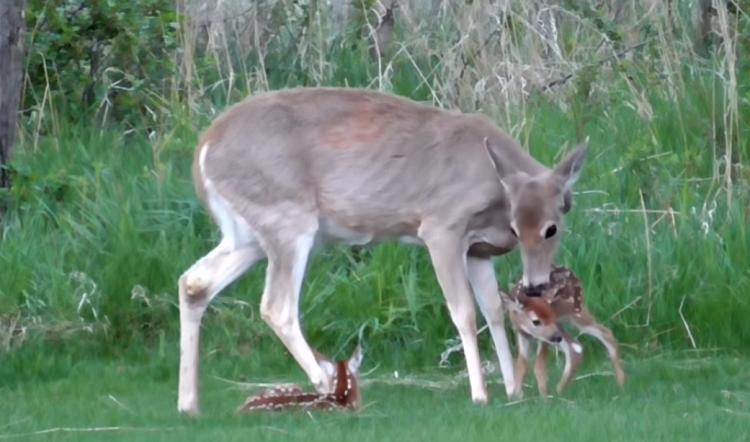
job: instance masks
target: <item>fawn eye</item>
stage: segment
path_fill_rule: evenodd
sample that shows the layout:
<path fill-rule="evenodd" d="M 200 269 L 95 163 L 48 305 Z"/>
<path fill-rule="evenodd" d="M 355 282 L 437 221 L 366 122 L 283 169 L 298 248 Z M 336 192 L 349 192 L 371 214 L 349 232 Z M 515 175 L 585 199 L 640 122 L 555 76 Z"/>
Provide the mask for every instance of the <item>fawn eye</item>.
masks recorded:
<path fill-rule="evenodd" d="M 518 238 L 518 235 L 515 229 L 511 226 L 509 226 L 511 234 L 515 237 Z"/>
<path fill-rule="evenodd" d="M 546 229 L 545 234 L 545 239 L 548 239 L 552 237 L 557 233 L 557 229 L 556 225 L 553 224 Z"/>
<path fill-rule="evenodd" d="M 535 326 L 539 326 L 541 325 L 541 321 L 538 319 L 534 319 L 533 321 L 532 319 L 532 324 Z"/>

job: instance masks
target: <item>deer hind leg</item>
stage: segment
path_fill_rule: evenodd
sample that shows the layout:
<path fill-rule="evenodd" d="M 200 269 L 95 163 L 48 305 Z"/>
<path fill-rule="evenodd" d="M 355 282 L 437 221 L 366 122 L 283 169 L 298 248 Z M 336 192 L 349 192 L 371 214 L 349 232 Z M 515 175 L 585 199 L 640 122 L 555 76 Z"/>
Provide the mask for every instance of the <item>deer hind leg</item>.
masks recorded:
<path fill-rule="evenodd" d="M 530 352 L 530 340 L 526 335 L 525 337 L 519 329 L 516 333 L 518 352 L 515 365 L 515 371 L 514 375 L 515 381 L 510 396 L 516 399 L 521 399 L 523 396 L 523 383 L 527 374 L 529 354 Z"/>
<path fill-rule="evenodd" d="M 255 263 L 265 256 L 257 242 L 250 241 L 240 245 L 226 238 L 218 246 L 188 269 L 179 279 L 180 339 L 180 351 L 178 401 L 178 411 L 191 415 L 198 415 L 199 337 L 202 317 L 210 301 L 224 288 L 244 273 Z"/>
<path fill-rule="evenodd" d="M 307 375 L 309 379 L 319 393 L 331 393 L 332 381 L 320 366 L 302 332 L 299 317 L 299 304 L 301 288 L 309 256 L 313 246 L 318 227 L 315 220 L 294 228 L 295 234 L 291 234 L 289 229 L 278 229 L 287 238 L 283 239 L 277 237 L 267 242 L 268 262 L 265 285 L 260 308 L 261 317 L 272 329 Z M 299 226 L 299 220 L 295 220 Z"/>
<path fill-rule="evenodd" d="M 515 387 L 512 356 L 506 335 L 504 307 L 498 294 L 498 286 L 493 265 L 491 260 L 468 257 L 467 262 L 467 271 L 469 280 L 481 312 L 487 322 L 495 347 L 507 396 L 512 398 Z"/>
<path fill-rule="evenodd" d="M 563 332 L 562 334 L 563 338 L 562 342 L 559 344 L 565 356 L 565 367 L 561 378 L 557 385 L 556 390 L 558 394 L 561 394 L 562 392 L 572 379 L 582 359 L 582 346 L 578 341 L 567 333 Z"/>
<path fill-rule="evenodd" d="M 572 321 L 576 327 L 580 329 L 582 333 L 592 336 L 601 342 L 607 350 L 610 359 L 613 367 L 618 385 L 623 386 L 625 381 L 625 374 L 621 362 L 618 345 L 617 341 L 610 329 L 598 322 L 588 310 L 584 308 L 579 316 L 573 316 Z"/>
<path fill-rule="evenodd" d="M 425 230 L 424 223 L 420 230 L 419 235 L 427 246 L 437 278 L 445 299 L 452 320 L 458 331 L 463 347 L 471 389 L 472 400 L 476 403 L 486 403 L 488 398 L 480 361 L 476 332 L 476 315 L 472 293 L 466 270 L 466 249 L 457 235 L 449 229 Z"/>
<path fill-rule="evenodd" d="M 548 374 L 547 370 L 548 360 L 548 353 L 549 345 L 545 342 L 540 341 L 538 346 L 534 369 L 535 377 L 537 381 L 537 385 L 540 396 L 545 399 L 548 397 Z"/>

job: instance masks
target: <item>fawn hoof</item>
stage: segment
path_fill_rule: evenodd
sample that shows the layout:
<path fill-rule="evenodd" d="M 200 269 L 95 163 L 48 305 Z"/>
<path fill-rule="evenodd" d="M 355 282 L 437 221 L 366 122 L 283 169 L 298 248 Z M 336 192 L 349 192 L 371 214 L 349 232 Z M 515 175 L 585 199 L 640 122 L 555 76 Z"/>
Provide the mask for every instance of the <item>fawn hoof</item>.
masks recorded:
<path fill-rule="evenodd" d="M 524 395 L 523 390 L 519 390 L 517 391 L 513 390 L 508 396 L 508 397 L 511 401 L 515 401 L 523 399 Z"/>
<path fill-rule="evenodd" d="M 523 389 L 523 383 L 519 381 L 512 386 L 508 392 L 508 398 L 511 400 L 519 400 L 523 399 L 524 394 Z"/>
<path fill-rule="evenodd" d="M 618 384 L 620 387 L 624 387 L 625 381 L 625 374 L 622 370 L 618 370 L 617 372 L 616 370 L 616 380 Z"/>
<path fill-rule="evenodd" d="M 568 382 L 560 382 L 556 387 L 556 391 L 557 395 L 562 395 L 563 391 L 564 391 L 568 384 Z"/>

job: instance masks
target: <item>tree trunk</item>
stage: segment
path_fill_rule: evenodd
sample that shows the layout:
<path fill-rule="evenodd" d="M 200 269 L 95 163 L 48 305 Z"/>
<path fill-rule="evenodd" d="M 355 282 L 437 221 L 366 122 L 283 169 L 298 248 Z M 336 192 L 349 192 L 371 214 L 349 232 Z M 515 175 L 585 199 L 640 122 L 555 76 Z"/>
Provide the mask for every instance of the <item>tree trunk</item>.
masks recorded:
<path fill-rule="evenodd" d="M 24 0 L 0 0 L 0 187 L 10 187 L 10 175 L 6 167 L 11 158 L 16 132 L 17 117 L 22 85 L 22 62 L 24 18 L 23 14 L 24 6 Z"/>

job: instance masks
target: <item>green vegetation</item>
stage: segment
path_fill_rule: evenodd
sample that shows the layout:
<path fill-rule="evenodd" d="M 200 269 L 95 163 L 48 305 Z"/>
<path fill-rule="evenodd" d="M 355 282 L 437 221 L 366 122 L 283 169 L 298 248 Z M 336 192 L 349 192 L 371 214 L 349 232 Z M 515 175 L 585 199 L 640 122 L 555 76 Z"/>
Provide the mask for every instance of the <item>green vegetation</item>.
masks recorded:
<path fill-rule="evenodd" d="M 404 382 L 393 385 L 394 378 L 382 370 L 368 377 L 364 390 L 365 407 L 357 414 L 316 412 L 309 415 L 301 412 L 239 416 L 232 414 L 248 394 L 245 388 L 226 380 L 255 375 L 254 381 L 303 381 L 298 372 L 285 376 L 281 373 L 257 377 L 263 371 L 252 361 L 228 360 L 217 355 L 207 357 L 204 372 L 204 416 L 198 420 L 182 418 L 174 412 L 175 380 L 173 366 L 163 359 L 131 359 L 106 362 L 84 360 L 76 362 L 70 372 L 44 382 L 21 381 L 0 389 L 3 398 L 0 409 L 3 419 L 0 437 L 25 440 L 166 440 L 304 440 L 315 441 L 348 440 L 376 441 L 389 440 L 447 441 L 464 440 L 574 440 L 578 441 L 687 440 L 746 440 L 750 435 L 749 380 L 747 357 L 719 356 L 713 352 L 663 353 L 628 365 L 629 383 L 626 390 L 620 392 L 611 376 L 592 376 L 576 381 L 564 396 L 541 401 L 533 387 L 526 388 L 526 401 L 508 404 L 501 396 L 502 386 L 490 386 L 496 399 L 487 407 L 477 407 L 468 400 L 468 380 L 453 384 L 453 374 L 427 372 L 407 381 L 415 383 L 429 378 L 433 387 L 428 389 Z M 599 372 L 598 364 L 586 369 Z"/>
<path fill-rule="evenodd" d="M 527 439 L 553 434 L 579 439 L 747 439 L 747 361 L 735 355 L 750 350 L 750 118 L 750 65 L 746 57 L 750 33 L 747 12 L 717 14 L 712 35 L 697 46 L 688 2 L 659 2 L 647 15 L 645 1 L 623 11 L 584 9 L 569 1 L 557 12 L 555 38 L 543 40 L 541 2 L 515 2 L 501 14 L 485 14 L 486 1 L 446 8 L 422 20 L 415 1 L 397 10 L 392 48 L 379 62 L 367 49 L 368 22 L 374 26 L 372 10 L 353 12 L 347 26 L 339 26 L 321 2 L 260 1 L 249 13 L 206 18 L 189 9 L 176 13 L 168 2 L 141 0 L 128 5 L 29 1 L 29 58 L 19 145 L 13 166 L 14 188 L 0 191 L 0 415 L 0 435 L 58 426 L 121 426 L 174 428 L 158 436 L 166 439 L 197 435 L 227 439 L 248 437 L 247 427 L 256 427 L 257 437 L 342 437 L 350 430 L 366 439 L 428 437 L 428 429 L 440 428 L 445 438 L 467 436 L 467 427 L 479 438 L 496 439 L 522 431 Z M 436 393 L 419 389 L 373 385 L 364 392 L 371 404 L 361 417 L 280 416 L 268 420 L 231 418 L 228 413 L 243 395 L 211 377 L 281 378 L 278 373 L 300 373 L 257 313 L 265 266 L 261 264 L 217 299 L 204 320 L 206 420 L 190 424 L 175 417 L 177 345 L 176 279 L 217 242 L 217 232 L 194 195 L 189 169 L 197 136 L 219 109 L 259 90 L 317 84 L 373 87 L 452 108 L 486 113 L 514 135 L 540 160 L 550 165 L 578 140 L 589 135 L 591 147 L 558 259 L 581 275 L 590 308 L 620 339 L 631 381 L 620 394 L 609 377 L 586 378 L 574 384 L 565 398 L 506 407 L 496 384 L 490 408 L 471 407 L 466 386 Z M 311 261 L 302 304 L 304 330 L 315 347 L 334 356 L 348 354 L 361 331 L 366 346 L 366 368 L 380 367 L 372 376 L 385 376 L 391 369 L 441 378 L 434 367 L 455 333 L 424 250 L 389 244 L 361 250 L 327 249 Z M 497 261 L 499 280 L 506 286 L 519 277 L 520 260 L 516 253 Z M 607 362 L 591 344 L 583 374 Z M 464 368 L 461 355 L 451 355 L 451 376 Z M 115 432 L 121 439 L 151 438 L 152 433 Z M 481 338 L 485 359 L 493 361 L 488 335 Z M 102 439 L 102 433 L 64 437 Z"/>

